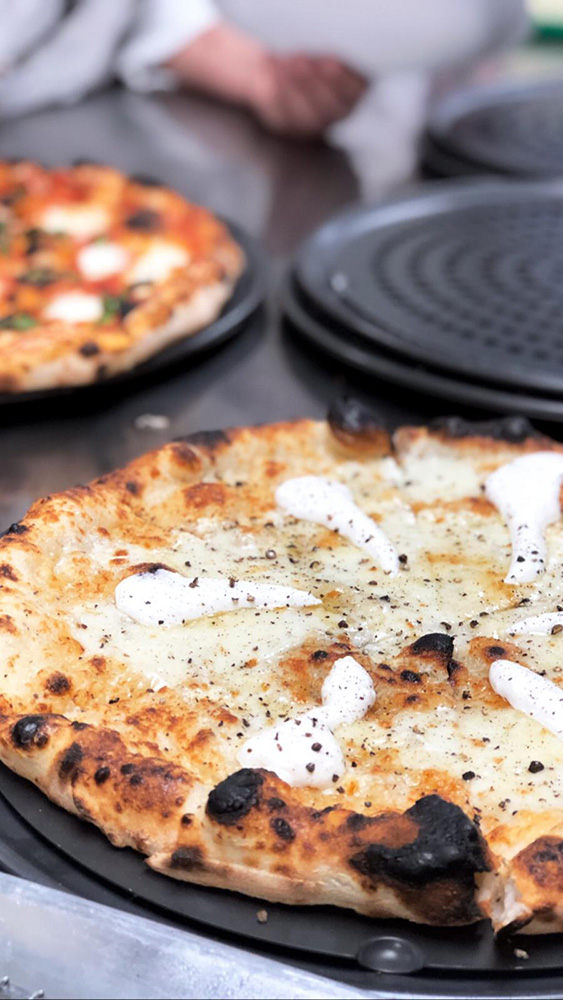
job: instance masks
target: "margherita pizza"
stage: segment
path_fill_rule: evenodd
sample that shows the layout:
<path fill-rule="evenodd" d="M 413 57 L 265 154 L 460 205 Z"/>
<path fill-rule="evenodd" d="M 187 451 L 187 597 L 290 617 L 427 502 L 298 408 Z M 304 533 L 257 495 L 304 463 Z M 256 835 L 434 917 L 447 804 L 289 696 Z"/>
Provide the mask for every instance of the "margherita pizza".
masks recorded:
<path fill-rule="evenodd" d="M 2 673 L 0 684 L 0 758 L 65 809 L 99 826 L 115 845 L 136 847 L 156 870 L 172 877 L 294 904 L 336 904 L 375 917 L 394 916 L 437 925 L 461 925 L 489 915 L 496 929 L 563 930 L 563 529 L 560 500 L 563 477 L 563 448 L 516 418 L 474 427 L 454 419 L 429 428 L 402 428 L 391 438 L 354 405 L 336 411 L 329 423 L 307 421 L 195 435 L 168 445 L 101 479 L 37 502 L 0 542 Z"/>
<path fill-rule="evenodd" d="M 231 292 L 244 264 L 243 254 L 224 226 L 212 214 L 165 187 L 127 177 L 107 166 L 85 165 L 51 171 L 28 161 L 0 164 L 0 392 L 16 392 L 87 383 L 122 372 L 157 353 L 172 342 L 192 334 L 215 319 Z"/>

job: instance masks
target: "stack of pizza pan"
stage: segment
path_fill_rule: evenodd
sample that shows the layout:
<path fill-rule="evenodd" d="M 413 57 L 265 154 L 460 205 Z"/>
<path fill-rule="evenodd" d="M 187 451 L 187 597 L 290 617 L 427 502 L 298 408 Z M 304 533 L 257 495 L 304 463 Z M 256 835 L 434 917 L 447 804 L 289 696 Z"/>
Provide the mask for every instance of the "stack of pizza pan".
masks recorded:
<path fill-rule="evenodd" d="M 502 182 L 482 179 L 462 184 L 450 182 L 428 184 L 409 195 L 371 207 L 357 206 L 322 226 L 301 248 L 284 289 L 284 311 L 298 336 L 354 370 L 452 404 L 500 412 L 516 412 L 545 420 L 563 421 L 563 341 L 560 334 L 563 303 L 563 180 Z"/>
<path fill-rule="evenodd" d="M 494 174 L 509 178 L 563 177 L 563 139 L 560 125 L 563 114 L 563 78 L 557 78 L 530 83 L 513 82 L 468 88 L 448 95 L 435 109 L 429 121 L 422 143 L 422 163 L 425 176 L 437 178 L 458 177 L 472 175 Z"/>

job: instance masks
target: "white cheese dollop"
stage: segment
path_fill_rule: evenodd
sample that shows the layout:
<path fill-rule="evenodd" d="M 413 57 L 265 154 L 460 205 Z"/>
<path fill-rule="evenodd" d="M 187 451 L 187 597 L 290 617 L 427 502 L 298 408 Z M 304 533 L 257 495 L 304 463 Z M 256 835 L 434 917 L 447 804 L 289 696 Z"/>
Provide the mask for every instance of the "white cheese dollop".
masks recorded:
<path fill-rule="evenodd" d="M 336 531 L 370 554 L 376 563 L 388 574 L 397 575 L 399 564 L 397 551 L 379 526 L 356 505 L 350 491 L 344 484 L 315 476 L 305 476 L 288 480 L 279 485 L 275 495 L 277 504 L 287 513 L 299 519 L 309 520 Z"/>
<path fill-rule="evenodd" d="M 173 626 L 203 616 L 245 608 L 263 608 L 300 607 L 317 605 L 322 603 L 310 593 L 289 587 L 215 578 L 187 578 L 178 573 L 159 568 L 156 572 L 146 571 L 125 578 L 115 587 L 115 600 L 117 608 L 142 625 L 152 626 L 156 625 Z"/>
<path fill-rule="evenodd" d="M 128 253 L 118 243 L 104 242 L 90 244 L 81 248 L 77 255 L 78 268 L 85 278 L 92 281 L 100 280 L 123 271 L 128 262 Z"/>
<path fill-rule="evenodd" d="M 493 662 L 490 667 L 489 678 L 491 685 L 497 694 L 504 698 L 517 710 L 532 718 L 559 738 L 563 740 L 563 689 L 548 679 L 513 661 L 501 659 Z"/>
<path fill-rule="evenodd" d="M 70 323 L 93 322 L 98 321 L 103 316 L 103 299 L 98 295 L 77 291 L 70 291 L 58 295 L 50 301 L 43 312 L 45 318 L 51 320 L 58 320 Z"/>
<path fill-rule="evenodd" d="M 39 225 L 43 229 L 50 232 L 60 232 L 68 234 L 74 237 L 78 240 L 87 239 L 100 234 L 107 229 L 109 222 L 108 214 L 102 206 L 81 204 L 75 205 L 52 205 L 43 212 Z"/>
<path fill-rule="evenodd" d="M 512 543 L 512 561 L 504 582 L 514 584 L 531 582 L 545 570 L 546 546 L 544 534 L 546 527 L 560 517 L 559 493 L 563 479 L 563 455 L 552 452 L 539 452 L 523 456 L 499 468 L 487 478 L 485 486 L 486 496 L 498 509 L 507 521 Z"/>
<path fill-rule="evenodd" d="M 158 241 L 140 257 L 130 271 L 129 278 L 130 283 L 145 282 L 159 282 L 165 280 L 175 270 L 186 266 L 189 262 L 190 256 L 184 248 L 178 244 L 164 241 Z"/>
<path fill-rule="evenodd" d="M 563 613 L 547 613 L 527 618 L 514 623 L 505 630 L 511 634 L 547 635 L 551 633 L 554 627 L 563 626 Z"/>
<path fill-rule="evenodd" d="M 293 787 L 310 786 L 320 788 L 330 787 L 345 771 L 345 763 L 341 748 L 332 731 L 336 726 L 360 720 L 375 702 L 375 692 L 371 678 L 365 669 L 350 655 L 336 661 L 322 686 L 323 706 L 269 727 L 248 740 L 239 751 L 238 759 L 242 766 L 269 770 Z"/>

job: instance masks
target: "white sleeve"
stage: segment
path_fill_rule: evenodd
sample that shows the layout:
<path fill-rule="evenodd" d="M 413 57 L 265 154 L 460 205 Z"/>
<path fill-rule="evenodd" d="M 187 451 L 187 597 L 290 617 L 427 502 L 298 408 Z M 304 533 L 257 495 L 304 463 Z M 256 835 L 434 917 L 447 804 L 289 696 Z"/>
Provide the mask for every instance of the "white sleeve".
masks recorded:
<path fill-rule="evenodd" d="M 220 15 L 212 0 L 138 0 L 136 18 L 116 57 L 116 72 L 131 89 L 146 91 L 161 89 L 172 89 L 177 83 L 174 73 L 164 65 L 194 38 L 220 21 Z"/>

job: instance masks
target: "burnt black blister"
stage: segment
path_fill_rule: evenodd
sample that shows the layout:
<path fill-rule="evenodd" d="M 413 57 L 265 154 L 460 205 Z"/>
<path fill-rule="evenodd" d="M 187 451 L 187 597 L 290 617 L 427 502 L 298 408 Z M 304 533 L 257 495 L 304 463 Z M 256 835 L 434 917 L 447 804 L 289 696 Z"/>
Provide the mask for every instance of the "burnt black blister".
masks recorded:
<path fill-rule="evenodd" d="M 162 219 L 159 213 L 151 209 L 141 209 L 136 212 L 127 218 L 125 223 L 128 228 L 135 230 L 154 232 L 162 226 Z"/>
<path fill-rule="evenodd" d="M 259 803 L 260 791 L 264 779 L 258 771 L 248 768 L 243 768 L 228 777 L 218 784 L 209 794 L 206 809 L 207 814 L 216 821 L 225 825 L 233 825 L 245 816 Z"/>
<path fill-rule="evenodd" d="M 47 717 L 44 715 L 26 715 L 18 721 L 14 726 L 12 730 L 12 740 L 17 747 L 27 749 L 33 746 L 38 747 L 44 746 L 48 741 L 49 735 L 46 728 L 47 724 Z"/>
<path fill-rule="evenodd" d="M 196 846 L 187 846 L 176 849 L 171 856 L 170 865 L 171 868 L 185 871 L 189 871 L 195 868 L 202 867 L 203 863 L 203 856 L 200 848 Z"/>
<path fill-rule="evenodd" d="M 436 653 L 440 656 L 449 660 L 452 658 L 454 649 L 454 641 L 452 637 L 444 633 L 430 633 L 422 636 L 410 646 L 410 651 L 417 655 L 428 653 Z"/>
<path fill-rule="evenodd" d="M 293 841 L 296 835 L 294 830 L 290 824 L 283 817 L 274 817 L 270 822 L 270 826 L 279 838 L 289 843 Z"/>
<path fill-rule="evenodd" d="M 367 431 L 381 426 L 381 421 L 370 407 L 358 399 L 346 397 L 340 397 L 330 407 L 327 418 L 331 429 L 343 431 L 349 434 L 361 435 Z"/>
<path fill-rule="evenodd" d="M 59 777 L 63 779 L 73 776 L 78 766 L 82 761 L 84 757 L 84 752 L 81 746 L 77 743 L 72 743 L 63 754 L 59 766 Z"/>
<path fill-rule="evenodd" d="M 506 655 L 506 651 L 505 647 L 498 645 L 491 645 L 485 649 L 485 653 L 488 657 L 495 658 L 502 658 Z"/>
<path fill-rule="evenodd" d="M 10 525 L 0 536 L 1 538 L 5 535 L 14 534 L 23 534 L 29 530 L 28 526 L 24 524 L 19 522 L 15 522 Z"/>
<path fill-rule="evenodd" d="M 412 842 L 399 847 L 392 847 L 381 843 L 371 844 L 348 860 L 351 866 L 374 881 L 390 880 L 410 885 L 419 885 L 446 878 L 466 883 L 472 882 L 475 873 L 489 869 L 483 844 L 477 827 L 458 806 L 443 799 L 439 795 L 433 794 L 420 799 L 404 814 L 414 820 L 418 826 L 418 834 Z"/>
<path fill-rule="evenodd" d="M 476 422 L 468 421 L 463 418 L 454 416 L 439 418 L 430 423 L 430 429 L 441 432 L 452 438 L 461 438 L 479 436 L 489 437 L 498 440 L 503 440 L 509 443 L 521 443 L 528 438 L 541 436 L 526 417 L 514 415 L 486 421 Z"/>
<path fill-rule="evenodd" d="M 79 348 L 79 352 L 82 356 L 87 357 L 95 356 L 102 351 L 98 344 L 93 341 L 87 341 Z"/>
<path fill-rule="evenodd" d="M 229 444 L 229 439 L 224 430 L 208 430 L 204 431 L 195 432 L 191 434 L 175 438 L 174 440 L 197 446 L 205 447 L 211 450 L 222 444 Z"/>
<path fill-rule="evenodd" d="M 140 173 L 132 174 L 128 178 L 135 183 L 147 187 L 162 187 L 163 182 L 151 175 Z"/>

